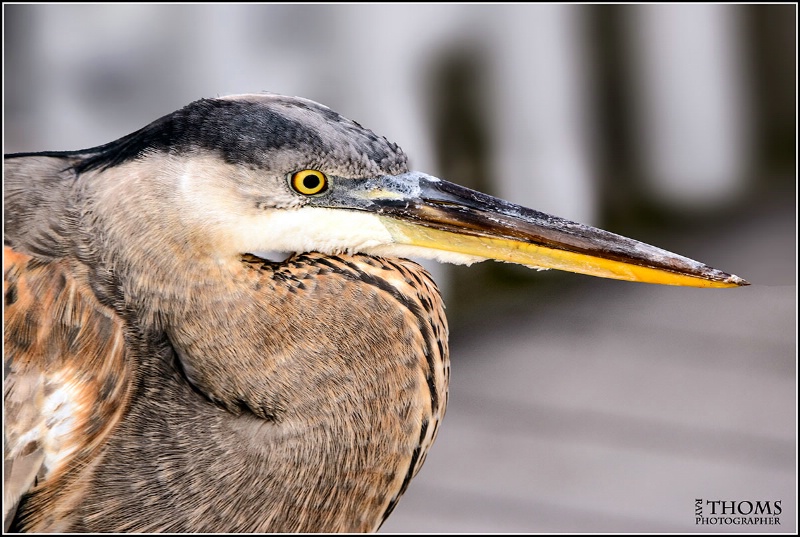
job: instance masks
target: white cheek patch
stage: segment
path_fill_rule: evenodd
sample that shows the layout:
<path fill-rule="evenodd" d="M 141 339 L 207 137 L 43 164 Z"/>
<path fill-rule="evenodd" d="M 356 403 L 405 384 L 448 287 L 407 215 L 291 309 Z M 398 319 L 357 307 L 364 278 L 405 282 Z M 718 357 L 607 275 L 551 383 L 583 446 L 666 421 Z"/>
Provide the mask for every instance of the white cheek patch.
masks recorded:
<path fill-rule="evenodd" d="M 250 215 L 231 215 L 225 224 L 231 241 L 229 245 L 239 253 L 257 251 L 301 252 L 316 251 L 328 254 L 364 252 L 381 245 L 392 244 L 393 238 L 377 216 L 366 212 L 312 207 L 304 207 L 299 209 L 276 209 Z"/>
<path fill-rule="evenodd" d="M 226 246 L 233 254 L 246 252 L 297 253 L 316 251 L 327 254 L 350 253 L 364 253 L 381 256 L 430 259 L 438 262 L 469 265 L 476 262 L 485 261 L 486 258 L 406 244 L 398 244 L 377 215 L 361 211 L 311 207 L 297 209 L 277 209 L 251 215 L 230 215 L 225 224 L 227 234 L 231 240 L 225 242 Z"/>
<path fill-rule="evenodd" d="M 223 223 L 224 233 L 229 239 L 221 242 L 220 247 L 230 254 L 268 252 L 272 254 L 265 258 L 276 260 L 286 258 L 279 253 L 298 253 L 315 251 L 327 254 L 351 253 L 365 253 L 379 256 L 429 259 L 437 262 L 468 265 L 486 260 L 486 258 L 408 244 L 398 243 L 381 221 L 380 217 L 367 212 L 352 210 L 308 207 L 297 209 L 275 209 L 247 215 L 229 214 Z"/>

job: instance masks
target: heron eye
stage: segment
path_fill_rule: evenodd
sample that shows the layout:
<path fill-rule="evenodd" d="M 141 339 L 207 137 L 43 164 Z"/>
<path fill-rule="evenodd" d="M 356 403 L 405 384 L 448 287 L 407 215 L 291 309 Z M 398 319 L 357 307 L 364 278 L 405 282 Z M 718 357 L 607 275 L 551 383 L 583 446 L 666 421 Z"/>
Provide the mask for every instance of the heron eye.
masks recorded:
<path fill-rule="evenodd" d="M 328 179 L 326 175 L 319 171 L 309 169 L 296 172 L 292 174 L 289 181 L 292 189 L 301 194 L 310 196 L 322 193 L 328 188 Z"/>

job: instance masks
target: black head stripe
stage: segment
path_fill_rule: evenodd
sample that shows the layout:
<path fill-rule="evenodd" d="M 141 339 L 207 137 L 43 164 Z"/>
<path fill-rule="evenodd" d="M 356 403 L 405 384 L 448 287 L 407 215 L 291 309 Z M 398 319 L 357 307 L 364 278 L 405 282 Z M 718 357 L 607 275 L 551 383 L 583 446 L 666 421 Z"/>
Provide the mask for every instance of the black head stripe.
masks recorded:
<path fill-rule="evenodd" d="M 161 152 L 178 156 L 200 150 L 219 155 L 226 163 L 259 166 L 267 165 L 270 152 L 277 149 L 289 148 L 310 156 L 323 156 L 347 162 L 359 162 L 364 158 L 389 172 L 397 173 L 406 169 L 406 158 L 398 146 L 331 110 L 310 101 L 278 96 L 257 96 L 252 98 L 232 99 L 202 99 L 161 118 L 133 133 L 108 144 L 87 150 L 61 153 L 82 158 L 74 168 L 78 173 L 107 169 L 141 157 L 150 152 Z"/>

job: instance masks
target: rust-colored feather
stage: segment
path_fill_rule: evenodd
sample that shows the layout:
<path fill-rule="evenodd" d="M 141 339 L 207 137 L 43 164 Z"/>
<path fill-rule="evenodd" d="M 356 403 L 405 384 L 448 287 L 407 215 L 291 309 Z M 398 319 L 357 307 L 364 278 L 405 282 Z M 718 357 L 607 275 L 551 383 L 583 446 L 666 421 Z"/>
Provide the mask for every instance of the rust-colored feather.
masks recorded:
<path fill-rule="evenodd" d="M 63 499 L 46 510 L 26 509 L 33 514 L 26 522 L 26 527 L 35 528 L 41 522 L 56 530 L 52 524 L 79 499 L 80 493 L 88 482 L 87 475 L 106 439 L 125 411 L 133 386 L 132 370 L 126 362 L 123 323 L 112 311 L 98 303 L 90 289 L 78 279 L 66 261 L 43 263 L 5 246 L 4 251 L 4 271 L 5 321 L 4 340 L 6 377 L 5 382 L 5 447 L 4 528 L 8 524 L 20 498 L 28 492 L 35 492 L 30 501 L 45 505 L 56 491 Z"/>

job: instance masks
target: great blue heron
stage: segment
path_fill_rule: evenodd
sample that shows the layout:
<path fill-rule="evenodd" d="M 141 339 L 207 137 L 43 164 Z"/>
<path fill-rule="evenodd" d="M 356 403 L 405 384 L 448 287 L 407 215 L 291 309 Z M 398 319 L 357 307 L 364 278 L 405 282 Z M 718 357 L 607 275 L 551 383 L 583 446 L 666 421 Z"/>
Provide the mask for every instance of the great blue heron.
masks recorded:
<path fill-rule="evenodd" d="M 197 101 L 115 142 L 81 151 L 5 155 L 5 458 L 4 527 L 20 531 L 197 531 L 206 532 L 367 531 L 379 528 L 422 465 L 445 410 L 449 374 L 448 329 L 439 292 L 427 273 L 405 256 L 460 263 L 490 259 L 627 280 L 707 287 L 746 286 L 745 280 L 649 245 L 512 204 L 409 169 L 400 147 L 313 101 L 274 95 L 244 95 Z M 268 250 L 294 253 L 283 262 L 271 262 L 251 254 Z"/>

